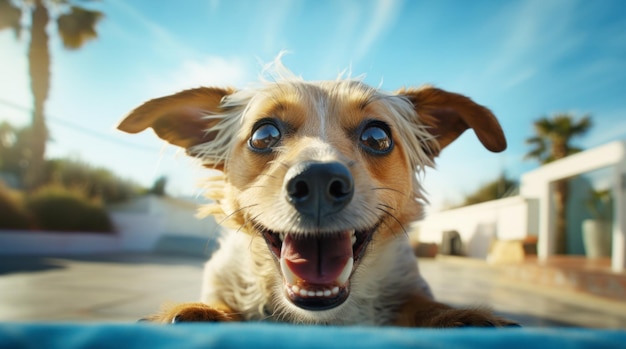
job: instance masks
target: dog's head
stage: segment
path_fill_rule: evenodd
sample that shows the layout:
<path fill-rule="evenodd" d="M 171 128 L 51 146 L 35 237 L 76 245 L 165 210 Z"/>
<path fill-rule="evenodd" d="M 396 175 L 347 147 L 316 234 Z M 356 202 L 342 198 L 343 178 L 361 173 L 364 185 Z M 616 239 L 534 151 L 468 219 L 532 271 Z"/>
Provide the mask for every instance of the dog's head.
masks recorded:
<path fill-rule="evenodd" d="M 204 164 L 224 172 L 223 192 L 214 195 L 232 224 L 251 234 L 263 237 L 267 245 L 266 254 L 273 255 L 284 298 L 301 309 L 319 311 L 338 307 L 350 296 L 351 277 L 371 250 L 384 243 L 421 215 L 423 195 L 415 172 L 431 165 L 439 152 L 467 129 L 472 128 L 484 146 L 491 151 L 503 151 L 506 146 L 504 135 L 496 119 L 489 110 L 466 97 L 431 87 L 404 89 L 392 94 L 383 92 L 354 80 L 307 82 L 294 78 L 288 78 L 245 90 L 214 88 L 199 88 L 152 100 L 132 111 L 118 127 L 123 131 L 136 133 L 151 127 L 162 139 L 186 149 L 188 154 L 200 158 Z"/>

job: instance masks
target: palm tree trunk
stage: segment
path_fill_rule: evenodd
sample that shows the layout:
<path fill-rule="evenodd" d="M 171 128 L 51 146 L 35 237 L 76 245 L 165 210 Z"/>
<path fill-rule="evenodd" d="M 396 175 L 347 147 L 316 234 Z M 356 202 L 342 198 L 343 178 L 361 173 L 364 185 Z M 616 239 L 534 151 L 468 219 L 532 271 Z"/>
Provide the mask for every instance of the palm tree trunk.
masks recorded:
<path fill-rule="evenodd" d="M 33 98 L 33 103 L 32 130 L 30 143 L 31 149 L 31 156 L 28 169 L 26 173 L 25 184 L 27 189 L 31 190 L 42 184 L 46 143 L 48 139 L 48 133 L 45 120 L 44 106 L 48 96 L 50 85 L 50 56 L 48 44 L 49 38 L 46 29 L 49 19 L 48 9 L 43 5 L 42 0 L 36 0 L 34 9 L 32 13 L 31 36 L 28 54 L 29 64 L 29 72 L 31 79 L 31 87 Z"/>
<path fill-rule="evenodd" d="M 556 254 L 567 254 L 567 224 L 566 215 L 567 203 L 569 195 L 569 179 L 563 179 L 555 182 L 555 193 L 554 191 L 556 221 L 555 228 L 555 250 Z"/>
<path fill-rule="evenodd" d="M 555 191 L 554 195 L 555 201 L 555 212 L 556 216 L 555 233 L 556 254 L 567 254 L 567 214 L 566 216 L 567 203 L 569 195 L 569 179 L 562 179 L 555 183 Z M 558 160 L 564 158 L 568 155 L 568 143 L 567 138 L 561 136 L 552 138 L 552 153 L 554 160 Z"/>

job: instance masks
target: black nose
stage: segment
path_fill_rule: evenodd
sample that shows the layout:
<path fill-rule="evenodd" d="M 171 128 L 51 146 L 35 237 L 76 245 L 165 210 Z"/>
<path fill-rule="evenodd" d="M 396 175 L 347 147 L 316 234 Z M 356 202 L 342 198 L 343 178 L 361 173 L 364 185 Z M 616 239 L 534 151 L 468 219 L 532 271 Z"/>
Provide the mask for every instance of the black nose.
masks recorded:
<path fill-rule="evenodd" d="M 342 164 L 338 162 L 305 162 L 292 167 L 287 173 L 285 179 L 285 185 L 287 200 L 303 215 L 317 222 L 330 214 L 338 212 L 344 208 L 351 201 L 354 191 L 354 184 L 352 176 L 349 170 Z"/>

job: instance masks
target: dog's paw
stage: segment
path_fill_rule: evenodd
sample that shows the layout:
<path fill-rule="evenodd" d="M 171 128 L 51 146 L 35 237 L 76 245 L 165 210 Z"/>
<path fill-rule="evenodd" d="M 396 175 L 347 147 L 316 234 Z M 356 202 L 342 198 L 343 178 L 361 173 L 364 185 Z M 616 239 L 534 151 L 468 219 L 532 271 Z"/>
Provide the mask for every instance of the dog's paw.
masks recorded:
<path fill-rule="evenodd" d="M 496 316 L 489 311 L 480 309 L 448 309 L 443 311 L 431 319 L 431 323 L 430 326 L 435 327 L 506 327 L 520 327 L 520 325 L 512 321 Z"/>
<path fill-rule="evenodd" d="M 175 324 L 189 322 L 225 322 L 238 321 L 240 320 L 238 316 L 225 310 L 202 303 L 181 303 L 183 304 L 169 305 L 164 307 L 160 313 L 142 319 L 139 321 L 145 321 L 166 324 Z"/>
<path fill-rule="evenodd" d="M 194 322 L 226 322 L 233 321 L 232 316 L 224 311 L 206 306 L 200 307 L 195 306 L 191 307 L 188 307 L 181 310 L 171 319 L 170 323 L 177 324 L 175 323 Z"/>

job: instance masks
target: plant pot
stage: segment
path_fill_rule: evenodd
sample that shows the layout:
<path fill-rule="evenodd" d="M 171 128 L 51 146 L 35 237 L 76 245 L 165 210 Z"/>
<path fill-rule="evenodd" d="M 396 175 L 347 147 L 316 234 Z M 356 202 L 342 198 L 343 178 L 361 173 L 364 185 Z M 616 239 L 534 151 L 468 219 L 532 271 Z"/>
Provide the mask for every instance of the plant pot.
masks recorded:
<path fill-rule="evenodd" d="M 582 222 L 583 241 L 587 257 L 592 258 L 607 257 L 611 257 L 612 227 L 611 221 L 602 220 L 588 219 Z"/>

